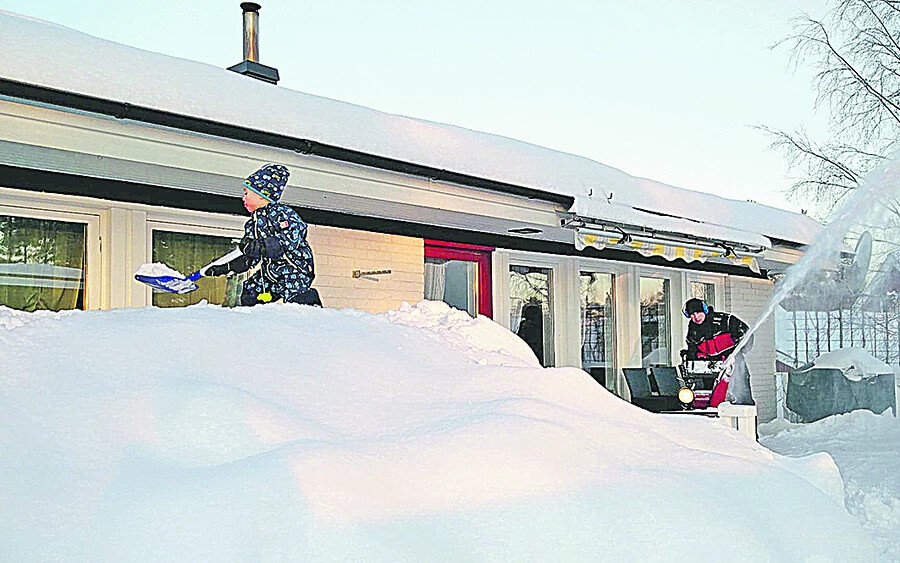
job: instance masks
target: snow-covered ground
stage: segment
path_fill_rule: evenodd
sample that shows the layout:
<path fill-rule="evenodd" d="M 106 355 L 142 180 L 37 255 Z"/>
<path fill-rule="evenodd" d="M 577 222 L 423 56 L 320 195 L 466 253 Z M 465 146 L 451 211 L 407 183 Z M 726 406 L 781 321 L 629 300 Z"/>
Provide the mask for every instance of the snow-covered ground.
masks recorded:
<path fill-rule="evenodd" d="M 586 560 L 873 561 L 877 554 L 871 535 L 843 508 L 844 488 L 833 460 L 823 453 L 798 460 L 781 456 L 715 422 L 701 417 L 654 415 L 621 402 L 576 368 L 542 369 L 524 342 L 488 319 L 473 319 L 440 303 L 427 302 L 380 315 L 288 305 L 229 310 L 217 307 L 25 314 L 0 307 L 0 561 L 58 560 Z M 859 496 L 863 486 L 851 483 L 847 494 Z"/>
<path fill-rule="evenodd" d="M 837 415 L 809 424 L 794 424 L 781 420 L 760 426 L 760 440 L 763 445 L 784 455 L 803 456 L 820 452 L 828 452 L 839 468 L 844 483 L 846 507 L 874 537 L 882 561 L 900 561 L 900 420 L 889 411 L 879 416 L 863 409 L 842 415 Z"/>

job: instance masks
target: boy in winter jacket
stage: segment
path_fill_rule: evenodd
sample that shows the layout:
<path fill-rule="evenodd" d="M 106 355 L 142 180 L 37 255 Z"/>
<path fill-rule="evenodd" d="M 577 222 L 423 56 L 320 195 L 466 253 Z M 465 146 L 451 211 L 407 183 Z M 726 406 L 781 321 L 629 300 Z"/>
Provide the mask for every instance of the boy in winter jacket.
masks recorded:
<path fill-rule="evenodd" d="M 317 290 L 310 287 L 315 276 L 313 254 L 306 239 L 307 225 L 292 208 L 279 202 L 289 176 L 289 170 L 282 165 L 268 164 L 247 178 L 244 184 L 243 204 L 251 216 L 244 226 L 245 234 L 238 246 L 242 253 L 239 257 L 225 264 L 212 265 L 202 273 L 206 276 L 230 275 L 247 271 L 258 265 L 258 269 L 244 282 L 241 297 L 241 305 L 248 306 L 282 299 L 286 302 L 322 306 Z"/>

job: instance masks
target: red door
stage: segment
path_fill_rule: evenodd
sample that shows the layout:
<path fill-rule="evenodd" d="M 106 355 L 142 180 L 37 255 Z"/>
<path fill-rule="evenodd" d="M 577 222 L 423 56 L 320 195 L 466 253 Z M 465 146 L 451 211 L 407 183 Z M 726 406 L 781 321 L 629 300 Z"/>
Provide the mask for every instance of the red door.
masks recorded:
<path fill-rule="evenodd" d="M 492 318 L 491 266 L 491 254 L 494 249 L 490 247 L 479 246 L 430 240 L 425 240 L 425 298 L 443 301 L 456 308 L 467 311 L 472 316 L 482 315 Z"/>

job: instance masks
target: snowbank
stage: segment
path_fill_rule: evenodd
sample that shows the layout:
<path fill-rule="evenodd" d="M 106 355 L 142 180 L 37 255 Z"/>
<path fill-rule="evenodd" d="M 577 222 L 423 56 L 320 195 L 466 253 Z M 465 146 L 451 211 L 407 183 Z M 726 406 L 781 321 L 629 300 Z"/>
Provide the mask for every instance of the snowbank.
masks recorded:
<path fill-rule="evenodd" d="M 813 363 L 818 368 L 840 370 L 847 379 L 853 381 L 859 381 L 863 379 L 870 379 L 879 375 L 893 373 L 893 368 L 884 362 L 876 358 L 864 348 L 848 347 L 825 353 L 816 358 Z"/>
<path fill-rule="evenodd" d="M 761 444 L 779 453 L 792 456 L 806 456 L 826 451 L 838 466 L 844 482 L 845 503 L 848 509 L 874 537 L 881 561 L 900 561 L 900 420 L 889 412 L 879 415 L 863 410 L 841 415 L 837 415 L 809 424 L 793 424 L 783 420 L 777 420 L 759 427 Z"/>
<path fill-rule="evenodd" d="M 485 318 L 473 320 L 440 304 L 426 303 L 381 315 L 287 305 L 230 310 L 212 306 L 33 315 L 0 308 L 0 529 L 0 560 L 233 560 L 237 559 L 464 560 L 680 559 L 726 557 L 730 560 L 870 560 L 875 556 L 870 538 L 840 504 L 840 481 L 827 455 L 798 461 L 784 458 L 705 418 L 659 416 L 634 408 L 605 391 L 578 369 L 542 369 L 516 337 Z"/>

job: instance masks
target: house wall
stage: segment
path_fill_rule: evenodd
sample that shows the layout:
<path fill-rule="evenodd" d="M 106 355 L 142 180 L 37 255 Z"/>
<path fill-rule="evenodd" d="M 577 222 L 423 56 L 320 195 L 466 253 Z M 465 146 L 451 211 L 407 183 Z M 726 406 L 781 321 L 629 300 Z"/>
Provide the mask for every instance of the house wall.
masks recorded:
<path fill-rule="evenodd" d="M 285 194 L 286 202 L 299 207 L 505 235 L 510 227 L 539 226 L 550 241 L 571 242 L 571 232 L 559 229 L 559 205 L 348 164 L 283 150 L 40 105 L 0 100 L 0 164 L 116 181 L 155 185 L 182 190 L 187 197 L 198 192 L 233 198 L 240 198 L 242 177 L 263 162 L 282 162 L 292 170 L 291 183 Z M 746 320 L 755 319 L 772 288 L 768 282 L 630 263 L 499 250 L 493 254 L 494 319 L 509 327 L 509 264 L 552 268 L 555 365 L 581 367 L 579 288 L 579 271 L 605 271 L 615 276 L 617 380 L 611 383 L 616 392 L 626 395 L 620 369 L 641 364 L 640 278 L 645 277 L 666 278 L 670 286 L 671 362 L 678 362 L 678 350 L 683 346 L 685 321 L 680 312 L 691 281 L 709 281 L 717 284 L 716 307 L 734 312 Z M 153 301 L 151 291 L 131 278 L 138 266 L 151 260 L 153 229 L 240 238 L 246 216 L 209 213 L 152 205 L 133 204 L 90 197 L 42 194 L 34 191 L 5 189 L 0 184 L 0 206 L 28 216 L 73 218 L 88 224 L 87 308 L 145 307 Z M 328 307 L 351 307 L 377 312 L 398 307 L 404 301 L 415 303 L 424 296 L 424 249 L 422 239 L 311 224 L 309 235 L 316 258 L 317 278 L 314 284 Z M 754 389 L 763 421 L 774 416 L 774 332 L 769 324 L 757 336 L 757 344 L 750 358 Z M 390 274 L 352 278 L 353 270 L 391 270 Z"/>
<path fill-rule="evenodd" d="M 87 309 L 102 309 L 149 306 L 152 302 L 151 289 L 133 280 L 133 274 L 142 264 L 151 262 L 153 230 L 158 230 L 237 238 L 242 236 L 245 217 L 195 212 L 148 206 L 126 204 L 91 198 L 33 193 L 0 187 L 0 213 L 28 217 L 80 222 L 88 224 Z M 381 312 L 397 308 L 404 302 L 416 303 L 424 297 L 424 246 L 423 239 L 340 228 L 310 225 L 308 237 L 314 251 L 317 275 L 314 284 L 328 307 L 352 307 L 371 312 Z M 353 270 L 391 270 L 390 274 L 353 278 Z"/>
<path fill-rule="evenodd" d="M 768 422 L 776 417 L 775 352 L 775 324 L 773 314 L 760 327 L 754 335 L 754 342 L 751 350 L 747 356 L 748 367 L 751 373 L 751 389 L 758 408 L 759 422 Z M 766 280 L 757 280 L 730 276 L 725 283 L 725 310 L 736 315 L 750 325 L 760 317 L 773 290 L 773 283 Z"/>
<path fill-rule="evenodd" d="M 416 303 L 424 298 L 424 239 L 320 226 L 310 226 L 308 238 L 315 254 L 317 275 L 314 285 L 318 290 L 325 306 L 338 308 L 351 307 L 371 312 L 380 312 L 398 308 L 403 302 Z M 390 270 L 390 273 L 353 278 L 353 270 L 370 271 Z"/>

